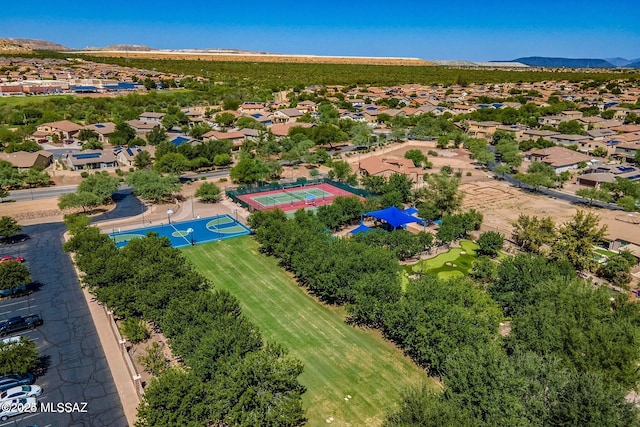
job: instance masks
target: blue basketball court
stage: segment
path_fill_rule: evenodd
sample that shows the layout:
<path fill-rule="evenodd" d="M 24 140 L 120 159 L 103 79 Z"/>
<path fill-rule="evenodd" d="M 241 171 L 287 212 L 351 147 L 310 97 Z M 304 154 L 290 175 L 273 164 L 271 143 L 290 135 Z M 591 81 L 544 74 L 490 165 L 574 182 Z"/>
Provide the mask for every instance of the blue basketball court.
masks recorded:
<path fill-rule="evenodd" d="M 216 216 L 171 223 L 112 233 L 108 236 L 113 239 L 117 247 L 123 247 L 132 239 L 145 237 L 147 233 L 154 232 L 161 236 L 169 238 L 172 246 L 178 248 L 203 243 L 231 238 L 250 234 L 251 230 L 243 224 L 237 221 L 228 214 Z"/>

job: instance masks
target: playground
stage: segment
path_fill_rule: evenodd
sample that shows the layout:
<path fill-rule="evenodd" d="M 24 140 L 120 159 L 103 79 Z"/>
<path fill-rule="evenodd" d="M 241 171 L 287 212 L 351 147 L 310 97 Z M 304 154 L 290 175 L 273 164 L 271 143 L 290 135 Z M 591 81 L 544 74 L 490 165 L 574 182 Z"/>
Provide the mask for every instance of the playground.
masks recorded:
<path fill-rule="evenodd" d="M 173 222 L 131 230 L 123 231 L 115 231 L 108 235 L 113 239 L 117 247 L 123 247 L 132 239 L 145 237 L 150 232 L 157 233 L 159 236 L 166 237 L 170 240 L 172 246 L 177 248 L 209 242 L 222 240 L 250 234 L 251 230 L 244 225 L 233 218 L 229 214 L 221 215 L 178 222 Z"/>
<path fill-rule="evenodd" d="M 337 187 L 328 183 L 321 183 L 321 184 L 289 186 L 277 189 L 240 195 L 236 196 L 253 210 L 266 210 L 278 208 L 286 212 L 301 209 L 314 209 L 320 206 L 331 204 L 336 196 L 354 196 L 355 194 L 346 190 Z"/>

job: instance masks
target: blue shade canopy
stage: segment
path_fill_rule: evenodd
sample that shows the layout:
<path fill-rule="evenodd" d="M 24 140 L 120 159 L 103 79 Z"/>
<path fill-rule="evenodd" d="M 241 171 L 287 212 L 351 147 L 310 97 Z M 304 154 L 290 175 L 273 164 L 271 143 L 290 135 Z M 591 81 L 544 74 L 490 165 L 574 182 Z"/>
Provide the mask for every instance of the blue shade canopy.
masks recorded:
<path fill-rule="evenodd" d="M 356 234 L 368 231 L 372 229 L 372 228 L 367 226 L 363 224 L 360 225 L 349 232 L 352 234 Z"/>
<path fill-rule="evenodd" d="M 380 210 L 365 213 L 364 215 L 373 217 L 379 220 L 383 220 L 395 228 L 402 226 L 409 223 L 417 223 L 424 224 L 424 221 L 421 219 L 410 215 L 400 210 L 394 206 L 388 208 Z"/>

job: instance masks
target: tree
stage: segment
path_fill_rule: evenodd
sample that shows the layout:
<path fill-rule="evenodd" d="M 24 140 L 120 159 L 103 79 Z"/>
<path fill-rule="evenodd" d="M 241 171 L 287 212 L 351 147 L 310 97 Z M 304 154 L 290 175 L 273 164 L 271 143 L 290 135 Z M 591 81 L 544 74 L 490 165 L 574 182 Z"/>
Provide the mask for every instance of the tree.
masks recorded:
<path fill-rule="evenodd" d="M 168 175 L 164 176 L 154 171 L 137 170 L 129 174 L 126 179 L 127 184 L 134 188 L 137 194 L 144 199 L 151 200 L 156 202 L 170 195 L 174 192 L 179 191 L 180 187 L 178 177 L 174 175 Z"/>
<path fill-rule="evenodd" d="M 606 148 L 599 146 L 592 151 L 592 155 L 603 158 L 607 156 L 608 152 L 607 152 Z"/>
<path fill-rule="evenodd" d="M 607 258 L 606 262 L 600 265 L 598 269 L 598 275 L 606 279 L 616 286 L 626 286 L 631 280 L 630 270 L 636 262 L 635 258 L 632 264 L 628 258 L 623 255 L 617 254 Z M 633 255 L 631 255 L 634 259 Z"/>
<path fill-rule="evenodd" d="M 383 425 L 385 427 L 442 426 L 448 426 L 467 427 L 478 426 L 477 421 L 457 405 L 447 400 L 440 394 L 432 390 L 426 386 L 406 391 L 403 394 L 399 409 L 389 414 Z"/>
<path fill-rule="evenodd" d="M 114 132 L 110 135 L 109 140 L 112 145 L 117 146 L 124 146 L 128 145 L 130 141 L 136 137 L 136 132 L 128 123 L 124 122 L 120 122 L 116 124 Z"/>
<path fill-rule="evenodd" d="M 179 153 L 166 153 L 161 157 L 156 160 L 154 167 L 155 170 L 161 173 L 170 173 L 179 175 L 181 173 L 191 168 L 191 162 L 183 155 Z"/>
<path fill-rule="evenodd" d="M 111 177 L 106 171 L 101 173 L 100 172 L 90 175 L 81 182 L 77 189 L 78 194 L 85 192 L 94 194 L 98 199 L 100 204 L 104 204 L 111 201 L 113 193 L 117 191 L 120 181 L 118 177 Z"/>
<path fill-rule="evenodd" d="M 415 167 L 421 167 L 427 160 L 427 158 L 420 149 L 411 149 L 406 152 L 404 156 L 407 159 L 409 159 L 413 161 Z"/>
<path fill-rule="evenodd" d="M 357 179 L 351 168 L 350 164 L 345 161 L 340 160 L 331 162 L 331 169 L 328 176 L 332 179 L 336 179 L 342 181 L 350 182 Z"/>
<path fill-rule="evenodd" d="M 139 318 L 131 317 L 125 320 L 122 325 L 122 334 L 131 342 L 135 344 L 143 341 L 149 338 L 150 334 L 143 320 Z"/>
<path fill-rule="evenodd" d="M 576 120 L 570 120 L 559 123 L 557 127 L 559 132 L 563 134 L 567 134 L 586 135 L 586 133 L 582 124 Z"/>
<path fill-rule="evenodd" d="M 0 262 L 0 289 L 6 290 L 11 289 L 15 289 L 31 281 L 30 273 L 28 267 L 22 263 L 17 261 Z"/>
<path fill-rule="evenodd" d="M 461 179 L 459 176 L 449 174 L 445 171 L 432 174 L 425 174 L 425 180 L 426 186 L 419 190 L 419 197 L 431 203 L 443 214 L 450 214 L 460 208 L 462 204 L 463 194 L 459 191 L 459 187 Z"/>
<path fill-rule="evenodd" d="M 156 126 L 150 131 L 146 134 L 146 138 L 147 142 L 151 145 L 156 146 L 163 142 L 168 142 L 168 137 L 163 127 L 158 125 Z"/>
<path fill-rule="evenodd" d="M 594 200 L 605 202 L 611 202 L 612 196 L 610 192 L 606 190 L 599 188 L 584 188 L 576 191 L 575 194 L 578 196 L 589 200 L 589 204 L 592 205 Z"/>
<path fill-rule="evenodd" d="M 243 157 L 230 171 L 230 176 L 233 181 L 241 183 L 254 183 L 264 181 L 268 178 L 269 171 L 265 163 L 261 160 L 248 157 Z"/>
<path fill-rule="evenodd" d="M 215 120 L 215 122 L 219 125 L 223 127 L 229 127 L 234 122 L 235 118 L 234 114 L 233 114 L 229 112 L 224 112 L 216 115 Z"/>
<path fill-rule="evenodd" d="M 495 257 L 499 252 L 502 248 L 504 243 L 504 238 L 500 233 L 493 231 L 488 231 L 480 235 L 477 242 L 480 247 L 478 251 L 479 254 L 484 255 L 491 257 Z"/>
<path fill-rule="evenodd" d="M 472 270 L 469 272 L 469 276 L 474 279 L 486 284 L 493 281 L 496 277 L 497 273 L 497 266 L 495 262 L 490 258 L 485 256 L 480 256 L 477 260 L 473 262 Z"/>
<path fill-rule="evenodd" d="M 0 239 L 5 239 L 21 232 L 23 227 L 13 218 L 9 216 L 2 216 L 0 219 Z"/>
<path fill-rule="evenodd" d="M 9 196 L 9 191 L 1 187 L 0 188 L 0 203 L 2 203 L 3 199 Z"/>
<path fill-rule="evenodd" d="M 81 149 L 82 151 L 89 150 L 102 150 L 103 148 L 103 144 L 98 140 L 94 138 L 90 138 L 87 142 L 83 144 Z"/>
<path fill-rule="evenodd" d="M 169 367 L 169 364 L 163 351 L 162 347 L 159 343 L 154 341 L 151 345 L 145 347 L 146 355 L 140 356 L 138 357 L 138 361 L 144 366 L 146 371 L 150 372 L 152 375 L 157 376 Z"/>
<path fill-rule="evenodd" d="M 529 216 L 522 214 L 518 217 L 518 220 L 513 223 L 512 239 L 519 245 L 521 249 L 527 252 L 540 252 L 542 245 L 549 245 L 555 240 L 557 235 L 555 225 L 551 217 L 543 217 Z"/>
<path fill-rule="evenodd" d="M 81 129 L 78 133 L 78 139 L 82 141 L 87 141 L 93 138 L 97 140 L 99 137 L 98 133 L 94 130 L 90 129 Z"/>
<path fill-rule="evenodd" d="M 230 155 L 226 153 L 220 153 L 222 154 L 217 154 L 214 156 L 213 163 L 216 166 L 226 166 L 232 163 L 232 159 Z"/>
<path fill-rule="evenodd" d="M 573 265 L 576 270 L 592 270 L 597 264 L 593 257 L 593 248 L 603 240 L 607 229 L 606 225 L 598 228 L 599 222 L 599 218 L 597 215 L 580 210 L 578 210 L 574 216 L 567 222 L 561 225 L 558 229 L 558 238 L 553 244 L 551 255 L 555 259 L 566 260 Z"/>
<path fill-rule="evenodd" d="M 511 173 L 512 169 L 511 166 L 507 165 L 498 165 L 493 168 L 494 172 L 499 175 L 501 179 L 505 179 L 504 178 L 505 175 Z"/>
<path fill-rule="evenodd" d="M 135 168 L 140 170 L 147 169 L 152 163 L 152 159 L 150 153 L 147 151 L 142 151 L 136 155 L 134 159 L 134 166 Z"/>
<path fill-rule="evenodd" d="M 205 182 L 195 191 L 195 197 L 199 197 L 202 201 L 207 203 L 216 202 L 220 201 L 222 196 L 221 193 L 221 189 L 213 183 Z"/>
<path fill-rule="evenodd" d="M 89 208 L 93 208 L 100 205 L 102 201 L 98 195 L 86 191 L 82 192 L 78 192 L 73 193 L 64 194 L 59 197 L 58 203 L 58 207 L 62 210 L 70 208 L 82 207 L 84 213 Z"/>
<path fill-rule="evenodd" d="M 39 365 L 39 353 L 34 340 L 24 337 L 20 337 L 18 342 L 10 342 L 6 343 L 0 342 L 0 375 L 6 375 L 12 373 L 18 373 L 22 374 L 33 371 Z"/>

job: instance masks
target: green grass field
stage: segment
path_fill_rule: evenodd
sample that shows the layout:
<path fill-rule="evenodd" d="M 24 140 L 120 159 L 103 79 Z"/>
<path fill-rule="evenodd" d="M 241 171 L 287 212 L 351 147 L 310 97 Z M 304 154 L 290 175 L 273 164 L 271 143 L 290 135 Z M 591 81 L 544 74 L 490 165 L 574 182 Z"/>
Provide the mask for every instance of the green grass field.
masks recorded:
<path fill-rule="evenodd" d="M 398 402 L 402 392 L 410 387 L 427 383 L 435 386 L 435 382 L 390 343 L 382 339 L 378 333 L 355 328 L 344 323 L 344 310 L 325 306 L 306 294 L 284 270 L 277 265 L 277 260 L 259 253 L 257 244 L 250 236 L 184 248 L 183 252 L 202 274 L 211 280 L 216 288 L 228 290 L 240 300 L 244 312 L 260 329 L 264 339 L 282 344 L 295 356 L 304 362 L 305 368 L 300 380 L 307 388 L 304 401 L 309 426 L 331 425 L 348 426 L 371 426 L 380 425 L 389 409 Z"/>
<path fill-rule="evenodd" d="M 448 278 L 458 276 L 467 276 L 472 267 L 474 262 L 477 258 L 475 250 L 479 247 L 476 243 L 464 240 L 460 242 L 461 248 L 453 248 L 446 252 L 429 259 L 419 261 L 415 264 L 404 267 L 408 273 L 426 273 L 437 274 L 441 278 Z"/>

